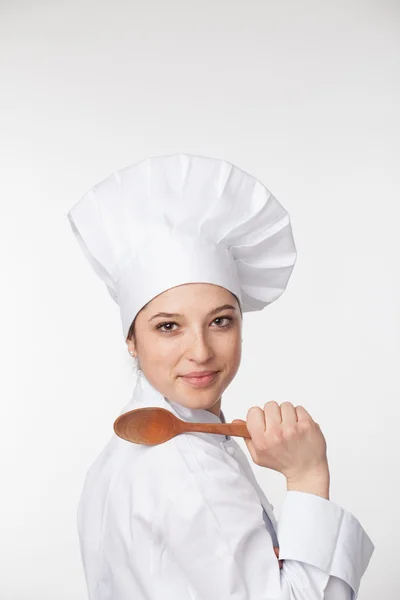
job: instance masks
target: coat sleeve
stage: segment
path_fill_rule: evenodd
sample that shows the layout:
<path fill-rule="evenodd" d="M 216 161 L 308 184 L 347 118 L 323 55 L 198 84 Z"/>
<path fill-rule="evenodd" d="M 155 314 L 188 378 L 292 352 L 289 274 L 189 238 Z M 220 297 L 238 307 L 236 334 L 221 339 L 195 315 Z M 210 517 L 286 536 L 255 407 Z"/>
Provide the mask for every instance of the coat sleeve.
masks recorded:
<path fill-rule="evenodd" d="M 254 489 L 244 475 L 234 470 L 221 471 L 218 483 L 205 471 L 192 473 L 160 516 L 156 525 L 163 553 L 167 553 L 185 579 L 187 595 L 179 600 L 301 600 L 356 600 L 361 578 L 367 568 L 374 546 L 356 518 L 340 506 L 317 495 L 294 491 L 287 492 L 277 530 L 283 569 L 279 568 L 271 536 L 265 525 L 259 500 Z"/>

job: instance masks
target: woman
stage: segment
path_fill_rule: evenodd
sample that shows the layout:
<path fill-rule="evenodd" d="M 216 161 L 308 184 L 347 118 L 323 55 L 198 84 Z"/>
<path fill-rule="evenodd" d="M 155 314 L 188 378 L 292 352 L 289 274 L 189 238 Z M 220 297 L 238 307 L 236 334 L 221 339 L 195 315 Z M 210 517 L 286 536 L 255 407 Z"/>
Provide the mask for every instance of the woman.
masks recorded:
<path fill-rule="evenodd" d="M 250 407 L 245 420 L 251 437 L 244 440 L 254 463 L 281 472 L 286 478 L 287 492 L 279 522 L 255 477 L 250 463 L 233 436 L 197 433 L 181 434 L 162 444 L 151 446 L 133 444 L 114 435 L 87 474 L 78 510 L 78 527 L 83 561 L 90 600 L 340 600 L 354 600 L 375 547 L 355 516 L 329 500 L 329 474 L 325 439 L 318 425 L 302 406 L 272 402 Z M 71 226 L 88 260 L 120 308 L 123 333 L 129 352 L 138 362 L 138 377 L 132 397 L 120 414 L 144 406 L 163 407 L 187 422 L 226 422 L 221 406 L 222 394 L 237 373 L 241 357 L 242 312 L 261 310 L 284 292 L 297 258 L 288 214 L 262 183 L 227 161 L 185 154 L 147 158 L 110 176 L 88 192 L 68 213 Z"/>

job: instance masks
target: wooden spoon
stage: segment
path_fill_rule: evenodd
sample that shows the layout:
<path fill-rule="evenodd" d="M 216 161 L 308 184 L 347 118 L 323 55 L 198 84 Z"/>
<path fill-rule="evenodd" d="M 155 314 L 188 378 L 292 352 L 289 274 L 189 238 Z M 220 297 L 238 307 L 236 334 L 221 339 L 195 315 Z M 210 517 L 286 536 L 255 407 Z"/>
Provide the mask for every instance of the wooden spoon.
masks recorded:
<path fill-rule="evenodd" d="M 134 443 L 150 445 L 160 444 L 165 442 L 180 434 L 190 432 L 198 432 L 231 435 L 229 436 L 251 437 L 246 427 L 245 423 L 200 423 L 184 421 L 178 418 L 170 411 L 164 408 L 152 407 L 146 407 L 132 410 L 122 414 L 114 421 L 114 431 L 121 438 Z"/>

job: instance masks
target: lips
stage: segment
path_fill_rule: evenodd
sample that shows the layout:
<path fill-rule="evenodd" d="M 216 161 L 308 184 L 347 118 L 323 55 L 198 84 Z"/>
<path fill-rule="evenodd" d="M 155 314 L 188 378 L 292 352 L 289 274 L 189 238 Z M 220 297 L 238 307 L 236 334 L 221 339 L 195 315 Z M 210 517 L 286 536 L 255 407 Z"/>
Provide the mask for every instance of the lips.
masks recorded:
<path fill-rule="evenodd" d="M 212 375 L 218 371 L 200 371 L 198 372 L 191 372 L 181 376 L 189 378 L 204 377 L 210 375 Z"/>
<path fill-rule="evenodd" d="M 184 382 L 196 388 L 206 387 L 213 384 L 216 379 L 218 375 L 219 371 L 207 371 L 202 372 L 194 372 L 196 373 L 195 377 L 190 374 L 182 376 L 181 377 Z"/>

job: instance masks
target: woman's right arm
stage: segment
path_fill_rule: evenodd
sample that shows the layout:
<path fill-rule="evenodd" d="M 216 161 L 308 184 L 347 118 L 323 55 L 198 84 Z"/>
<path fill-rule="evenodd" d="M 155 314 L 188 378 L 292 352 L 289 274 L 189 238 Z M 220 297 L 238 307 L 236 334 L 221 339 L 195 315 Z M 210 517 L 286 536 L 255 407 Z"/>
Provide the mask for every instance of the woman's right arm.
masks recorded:
<path fill-rule="evenodd" d="M 180 600 L 226 600 L 231 597 L 237 600 L 356 600 L 361 579 L 368 565 L 374 549 L 374 545 L 356 518 L 349 512 L 329 500 L 329 472 L 326 456 L 326 442 L 319 427 L 303 407 L 294 407 L 289 403 L 283 403 L 280 408 L 275 402 L 268 402 L 263 410 L 253 406 L 249 411 L 246 424 L 252 438 L 244 438 L 253 460 L 256 464 L 277 470 L 286 476 L 287 492 L 276 531 L 282 568 L 277 561 L 270 532 L 265 526 L 259 499 L 253 487 L 241 470 L 225 469 L 214 474 L 205 467 L 192 472 L 157 524 L 163 552 L 167 553 L 185 579 L 187 597 Z M 154 564 L 160 564 L 164 556 L 159 556 Z"/>
<path fill-rule="evenodd" d="M 153 525 L 160 543 L 153 550 L 160 553 L 152 562 L 162 568 L 163 562 L 174 565 L 173 571 L 181 574 L 179 584 L 180 600 L 226 600 L 230 598 L 238 600 L 353 600 L 357 598 L 361 578 L 367 568 L 374 546 L 356 518 L 343 508 L 318 495 L 299 491 L 287 491 L 278 525 L 277 534 L 283 566 L 280 570 L 273 546 L 273 542 L 264 522 L 259 499 L 253 487 L 243 473 L 232 469 L 221 471 L 219 480 L 205 470 L 192 474 Z M 164 597 L 174 597 L 173 583 L 169 580 Z M 182 584 L 188 593 L 182 597 Z"/>

